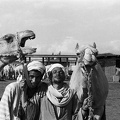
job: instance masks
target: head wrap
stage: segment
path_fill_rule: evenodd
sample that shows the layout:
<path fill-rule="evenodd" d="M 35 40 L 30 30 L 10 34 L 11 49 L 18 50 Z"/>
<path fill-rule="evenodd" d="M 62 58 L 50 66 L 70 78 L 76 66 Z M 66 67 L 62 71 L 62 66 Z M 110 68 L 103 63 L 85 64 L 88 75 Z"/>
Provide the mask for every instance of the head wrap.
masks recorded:
<path fill-rule="evenodd" d="M 62 68 L 62 69 L 65 73 L 64 66 L 60 65 L 62 64 L 56 63 L 54 64 L 52 64 L 48 70 L 48 72 L 52 71 L 54 68 L 58 67 Z"/>
<path fill-rule="evenodd" d="M 34 61 L 30 62 L 27 66 L 27 70 L 29 71 L 33 70 L 37 70 L 40 71 L 43 75 L 45 71 L 45 67 L 41 62 L 37 61 Z"/>

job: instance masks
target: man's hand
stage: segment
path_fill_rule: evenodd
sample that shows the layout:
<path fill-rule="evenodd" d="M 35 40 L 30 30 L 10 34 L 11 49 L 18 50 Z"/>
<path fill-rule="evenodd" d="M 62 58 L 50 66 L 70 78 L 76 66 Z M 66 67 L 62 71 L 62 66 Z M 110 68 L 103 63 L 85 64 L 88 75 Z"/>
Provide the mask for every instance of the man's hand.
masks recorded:
<path fill-rule="evenodd" d="M 82 106 L 83 111 L 84 110 L 86 110 L 92 105 L 92 101 L 93 97 L 92 96 L 85 98 Z"/>
<path fill-rule="evenodd" d="M 41 98 L 45 96 L 46 95 L 46 91 L 45 91 L 41 89 L 38 93 L 38 96 L 42 97 Z"/>
<path fill-rule="evenodd" d="M 90 96 L 86 98 L 85 98 L 81 109 L 82 111 L 83 118 L 86 120 L 88 119 L 89 111 L 89 107 L 92 107 L 92 104 L 93 100 L 92 102 L 93 98 L 94 97 Z M 94 115 L 92 120 L 96 120 L 94 118 Z"/>
<path fill-rule="evenodd" d="M 86 98 L 86 100 L 85 98 L 82 106 L 82 110 L 88 110 L 88 98 Z"/>
<path fill-rule="evenodd" d="M 36 94 L 39 94 L 37 95 L 41 97 L 41 98 L 45 96 L 47 91 L 48 85 L 45 83 L 41 82 L 41 84 L 38 91 L 40 91 Z"/>

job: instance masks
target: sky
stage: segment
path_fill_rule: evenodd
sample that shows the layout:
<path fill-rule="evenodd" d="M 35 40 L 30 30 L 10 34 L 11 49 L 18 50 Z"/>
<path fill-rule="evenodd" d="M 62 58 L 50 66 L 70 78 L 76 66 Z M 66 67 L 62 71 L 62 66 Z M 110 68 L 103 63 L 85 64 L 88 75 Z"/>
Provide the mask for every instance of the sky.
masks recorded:
<path fill-rule="evenodd" d="M 0 37 L 8 33 L 14 33 L 25 30 L 31 30 L 35 32 L 36 36 L 35 41 L 26 41 L 26 46 L 31 46 L 37 48 L 36 54 L 53 54 L 51 53 L 58 54 L 61 50 L 61 54 L 65 54 L 70 55 L 70 54 L 75 55 L 75 47 L 77 43 L 81 46 L 88 44 L 92 45 L 95 41 L 99 53 L 107 53 L 120 54 L 120 0 L 0 0 Z"/>

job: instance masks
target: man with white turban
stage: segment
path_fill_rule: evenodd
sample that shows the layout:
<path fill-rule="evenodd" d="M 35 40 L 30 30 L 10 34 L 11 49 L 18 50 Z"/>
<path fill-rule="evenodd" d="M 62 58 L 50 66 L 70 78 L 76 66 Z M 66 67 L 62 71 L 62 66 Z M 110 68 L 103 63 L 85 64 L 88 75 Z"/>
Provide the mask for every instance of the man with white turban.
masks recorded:
<path fill-rule="evenodd" d="M 44 96 L 41 102 L 41 112 L 42 120 L 74 120 L 76 119 L 79 108 L 79 102 L 77 98 L 77 96 L 74 91 L 69 88 L 68 84 L 64 82 L 65 80 L 65 73 L 64 68 L 61 64 L 57 63 L 56 64 L 52 64 L 50 68 L 49 68 L 47 72 L 49 73 L 50 85 L 49 84 L 48 88 L 45 98 Z"/>
<path fill-rule="evenodd" d="M 45 67 L 41 62 L 37 61 L 32 61 L 26 66 L 24 66 L 24 70 L 23 70 L 24 75 L 21 77 L 20 77 L 18 81 L 11 83 L 7 86 L 6 86 L 5 90 L 1 99 L 0 106 L 0 120 L 39 120 L 40 114 L 40 102 L 41 100 L 40 91 L 47 91 L 47 84 L 41 82 L 41 80 L 45 72 Z"/>

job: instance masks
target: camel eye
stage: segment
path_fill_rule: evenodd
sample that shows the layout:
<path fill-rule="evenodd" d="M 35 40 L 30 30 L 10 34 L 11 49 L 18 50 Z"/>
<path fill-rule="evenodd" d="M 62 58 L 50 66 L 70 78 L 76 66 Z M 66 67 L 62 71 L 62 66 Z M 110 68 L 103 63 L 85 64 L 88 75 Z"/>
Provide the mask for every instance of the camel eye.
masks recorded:
<path fill-rule="evenodd" d="M 6 35 L 2 38 L 5 40 L 9 43 L 12 43 L 13 41 L 13 37 L 11 36 Z"/>
<path fill-rule="evenodd" d="M 77 56 L 81 55 L 79 54 L 81 53 L 76 53 Z"/>
<path fill-rule="evenodd" d="M 3 37 L 3 39 L 8 40 L 10 36 L 6 35 Z"/>

